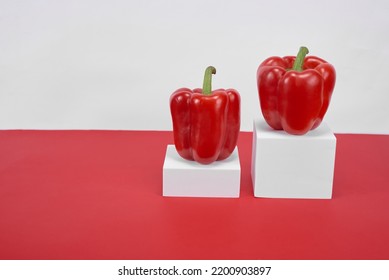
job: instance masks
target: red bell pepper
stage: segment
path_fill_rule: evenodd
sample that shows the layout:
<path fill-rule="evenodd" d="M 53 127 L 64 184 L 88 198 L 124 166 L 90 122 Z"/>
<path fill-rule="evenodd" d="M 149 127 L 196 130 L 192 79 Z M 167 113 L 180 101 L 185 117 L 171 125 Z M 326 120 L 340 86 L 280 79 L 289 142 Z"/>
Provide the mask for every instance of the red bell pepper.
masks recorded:
<path fill-rule="evenodd" d="M 262 62 L 258 68 L 257 73 L 257 82 L 260 104 L 262 113 L 268 125 L 277 130 L 282 129 L 291 134 L 301 135 L 307 133 L 309 130 L 314 129 L 320 125 L 328 108 L 332 94 L 335 85 L 336 75 L 334 67 L 321 58 L 310 56 L 306 57 L 308 50 L 306 47 L 301 47 L 297 57 L 292 56 L 280 57 L 271 57 Z"/>
<path fill-rule="evenodd" d="M 240 95 L 235 89 L 220 89 L 212 91 L 211 87 L 212 75 L 216 73 L 216 69 L 211 66 L 206 69 L 204 77 L 203 89 L 196 89 L 180 88 L 173 93 L 170 98 L 170 106 L 173 125 L 174 142 L 177 151 L 182 158 L 189 160 L 194 160 L 202 164 L 209 164 L 217 160 L 222 160 L 228 158 L 234 150 L 237 143 L 240 127 Z"/>

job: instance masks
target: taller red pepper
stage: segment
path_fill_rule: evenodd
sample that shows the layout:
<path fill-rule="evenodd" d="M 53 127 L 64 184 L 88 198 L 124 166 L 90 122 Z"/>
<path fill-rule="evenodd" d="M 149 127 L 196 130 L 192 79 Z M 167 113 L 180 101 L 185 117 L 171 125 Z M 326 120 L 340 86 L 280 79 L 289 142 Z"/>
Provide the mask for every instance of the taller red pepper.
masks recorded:
<path fill-rule="evenodd" d="M 335 85 L 336 75 L 334 67 L 321 58 L 312 56 L 306 57 L 308 50 L 306 47 L 301 47 L 297 57 L 292 56 L 280 57 L 271 57 L 262 62 L 259 67 L 257 73 L 257 83 L 261 109 L 266 122 L 274 129 L 278 130 L 282 129 L 291 134 L 301 135 L 307 133 L 309 130 L 314 129 L 320 125 L 328 108 L 333 90 Z"/>
<path fill-rule="evenodd" d="M 203 89 L 197 89 L 191 90 L 187 88 L 180 88 L 173 93 L 170 98 L 170 106 L 173 125 L 174 142 L 177 151 L 182 158 L 189 160 L 194 160 L 202 164 L 209 164 L 217 160 L 222 160 L 228 158 L 234 150 L 236 146 L 240 128 L 240 95 L 235 89 L 220 89 L 212 91 L 211 87 L 212 75 L 216 73 L 216 69 L 210 65 L 205 71 Z"/>

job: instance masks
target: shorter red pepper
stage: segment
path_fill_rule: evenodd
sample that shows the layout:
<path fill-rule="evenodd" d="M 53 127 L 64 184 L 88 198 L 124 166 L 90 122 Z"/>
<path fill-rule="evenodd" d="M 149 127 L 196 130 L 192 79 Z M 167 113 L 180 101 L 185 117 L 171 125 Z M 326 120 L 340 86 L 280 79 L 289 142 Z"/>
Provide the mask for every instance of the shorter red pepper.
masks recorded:
<path fill-rule="evenodd" d="M 222 160 L 227 158 L 231 155 L 235 148 L 237 143 L 240 127 L 240 95 L 235 89 L 220 89 L 212 91 L 211 86 L 212 74 L 216 74 L 216 69 L 211 66 L 206 69 L 204 77 L 203 89 L 197 89 L 191 90 L 187 88 L 180 88 L 173 93 L 170 98 L 170 106 L 173 125 L 174 142 L 177 151 L 182 158 L 189 160 L 194 160 L 202 164 L 209 164 L 217 160 Z"/>
<path fill-rule="evenodd" d="M 257 73 L 257 82 L 260 104 L 262 113 L 268 125 L 277 130 L 282 129 L 291 134 L 301 135 L 307 133 L 309 130 L 317 128 L 321 123 L 328 108 L 333 90 L 335 85 L 336 75 L 334 67 L 322 59 L 314 56 L 305 57 L 308 52 L 307 48 L 301 47 L 297 57 L 292 56 L 282 57 L 270 57 L 260 64 Z"/>

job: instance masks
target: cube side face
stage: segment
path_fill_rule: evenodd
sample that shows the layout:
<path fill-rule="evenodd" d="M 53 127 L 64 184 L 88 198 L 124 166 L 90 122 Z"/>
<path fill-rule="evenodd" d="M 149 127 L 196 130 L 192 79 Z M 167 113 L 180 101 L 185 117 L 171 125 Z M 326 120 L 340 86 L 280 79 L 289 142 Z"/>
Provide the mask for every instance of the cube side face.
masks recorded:
<path fill-rule="evenodd" d="M 163 196 L 186 197 L 208 197 L 235 198 L 240 196 L 240 165 L 237 148 L 232 158 L 224 164 L 221 162 L 208 166 L 200 165 L 194 162 L 189 162 L 177 156 L 175 149 L 173 150 L 168 147 L 163 168 Z"/>
<path fill-rule="evenodd" d="M 190 197 L 239 197 L 240 189 L 239 187 L 240 183 L 240 176 L 239 171 L 230 171 L 226 172 L 220 171 L 216 172 L 196 171 L 187 171 L 176 169 L 169 170 L 164 170 L 163 191 L 163 196 Z"/>
<path fill-rule="evenodd" d="M 280 198 L 313 198 L 330 199 L 332 196 L 332 190 L 336 145 L 336 138 L 324 128 L 320 137 L 283 136 L 276 132 L 274 137 L 271 137 L 271 132 L 266 131 L 263 138 L 261 134 L 261 126 L 255 126 L 256 132 L 255 147 L 253 152 L 255 164 L 253 180 L 254 194 L 257 197 Z"/>

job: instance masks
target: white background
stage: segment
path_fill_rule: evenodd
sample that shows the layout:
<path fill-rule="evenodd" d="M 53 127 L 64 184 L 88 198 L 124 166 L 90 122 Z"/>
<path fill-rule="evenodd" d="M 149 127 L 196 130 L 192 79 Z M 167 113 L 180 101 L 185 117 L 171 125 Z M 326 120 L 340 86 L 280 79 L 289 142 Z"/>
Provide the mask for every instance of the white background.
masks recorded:
<path fill-rule="evenodd" d="M 366 133 L 389 134 L 389 2 L 385 0 L 342 1 L 284 0 L 227 1 L 215 0 L 168 1 L 158 0 L 129 1 L 121 0 L 34 0 L 0 0 L 0 129 L 101 129 L 172 130 L 168 101 L 171 93 L 179 87 L 201 87 L 204 68 L 210 64 L 218 68 L 213 80 L 214 88 L 236 88 L 242 95 L 242 130 L 251 132 L 253 118 L 261 116 L 256 85 L 256 70 L 261 61 L 272 55 L 295 55 L 301 45 L 307 45 L 311 55 L 320 56 L 333 64 L 337 71 L 337 81 L 331 105 L 325 119 L 335 133 Z"/>
<path fill-rule="evenodd" d="M 117 280 L 122 279 L 149 280 L 172 279 L 197 280 L 210 279 L 222 279 L 245 280 L 251 279 L 300 280 L 312 280 L 344 279 L 363 280 L 368 279 L 381 280 L 388 279 L 389 273 L 387 269 L 388 261 L 384 260 L 371 261 L 367 260 L 344 261 L 340 260 L 300 260 L 296 261 L 292 260 L 199 260 L 192 261 L 186 260 L 104 260 L 81 260 L 77 261 L 71 260 L 43 260 L 13 261 L 4 260 L 0 262 L 0 275 L 1 279 L 13 280 L 26 279 L 53 280 L 85 279 L 102 280 L 113 279 Z M 142 268 L 143 269 L 171 269 L 175 266 L 179 273 L 184 269 L 202 269 L 202 275 L 185 276 L 135 275 L 119 275 L 118 270 L 123 268 L 130 269 Z M 211 275 L 214 271 L 213 267 L 231 268 L 258 267 L 271 267 L 269 275 Z"/>

